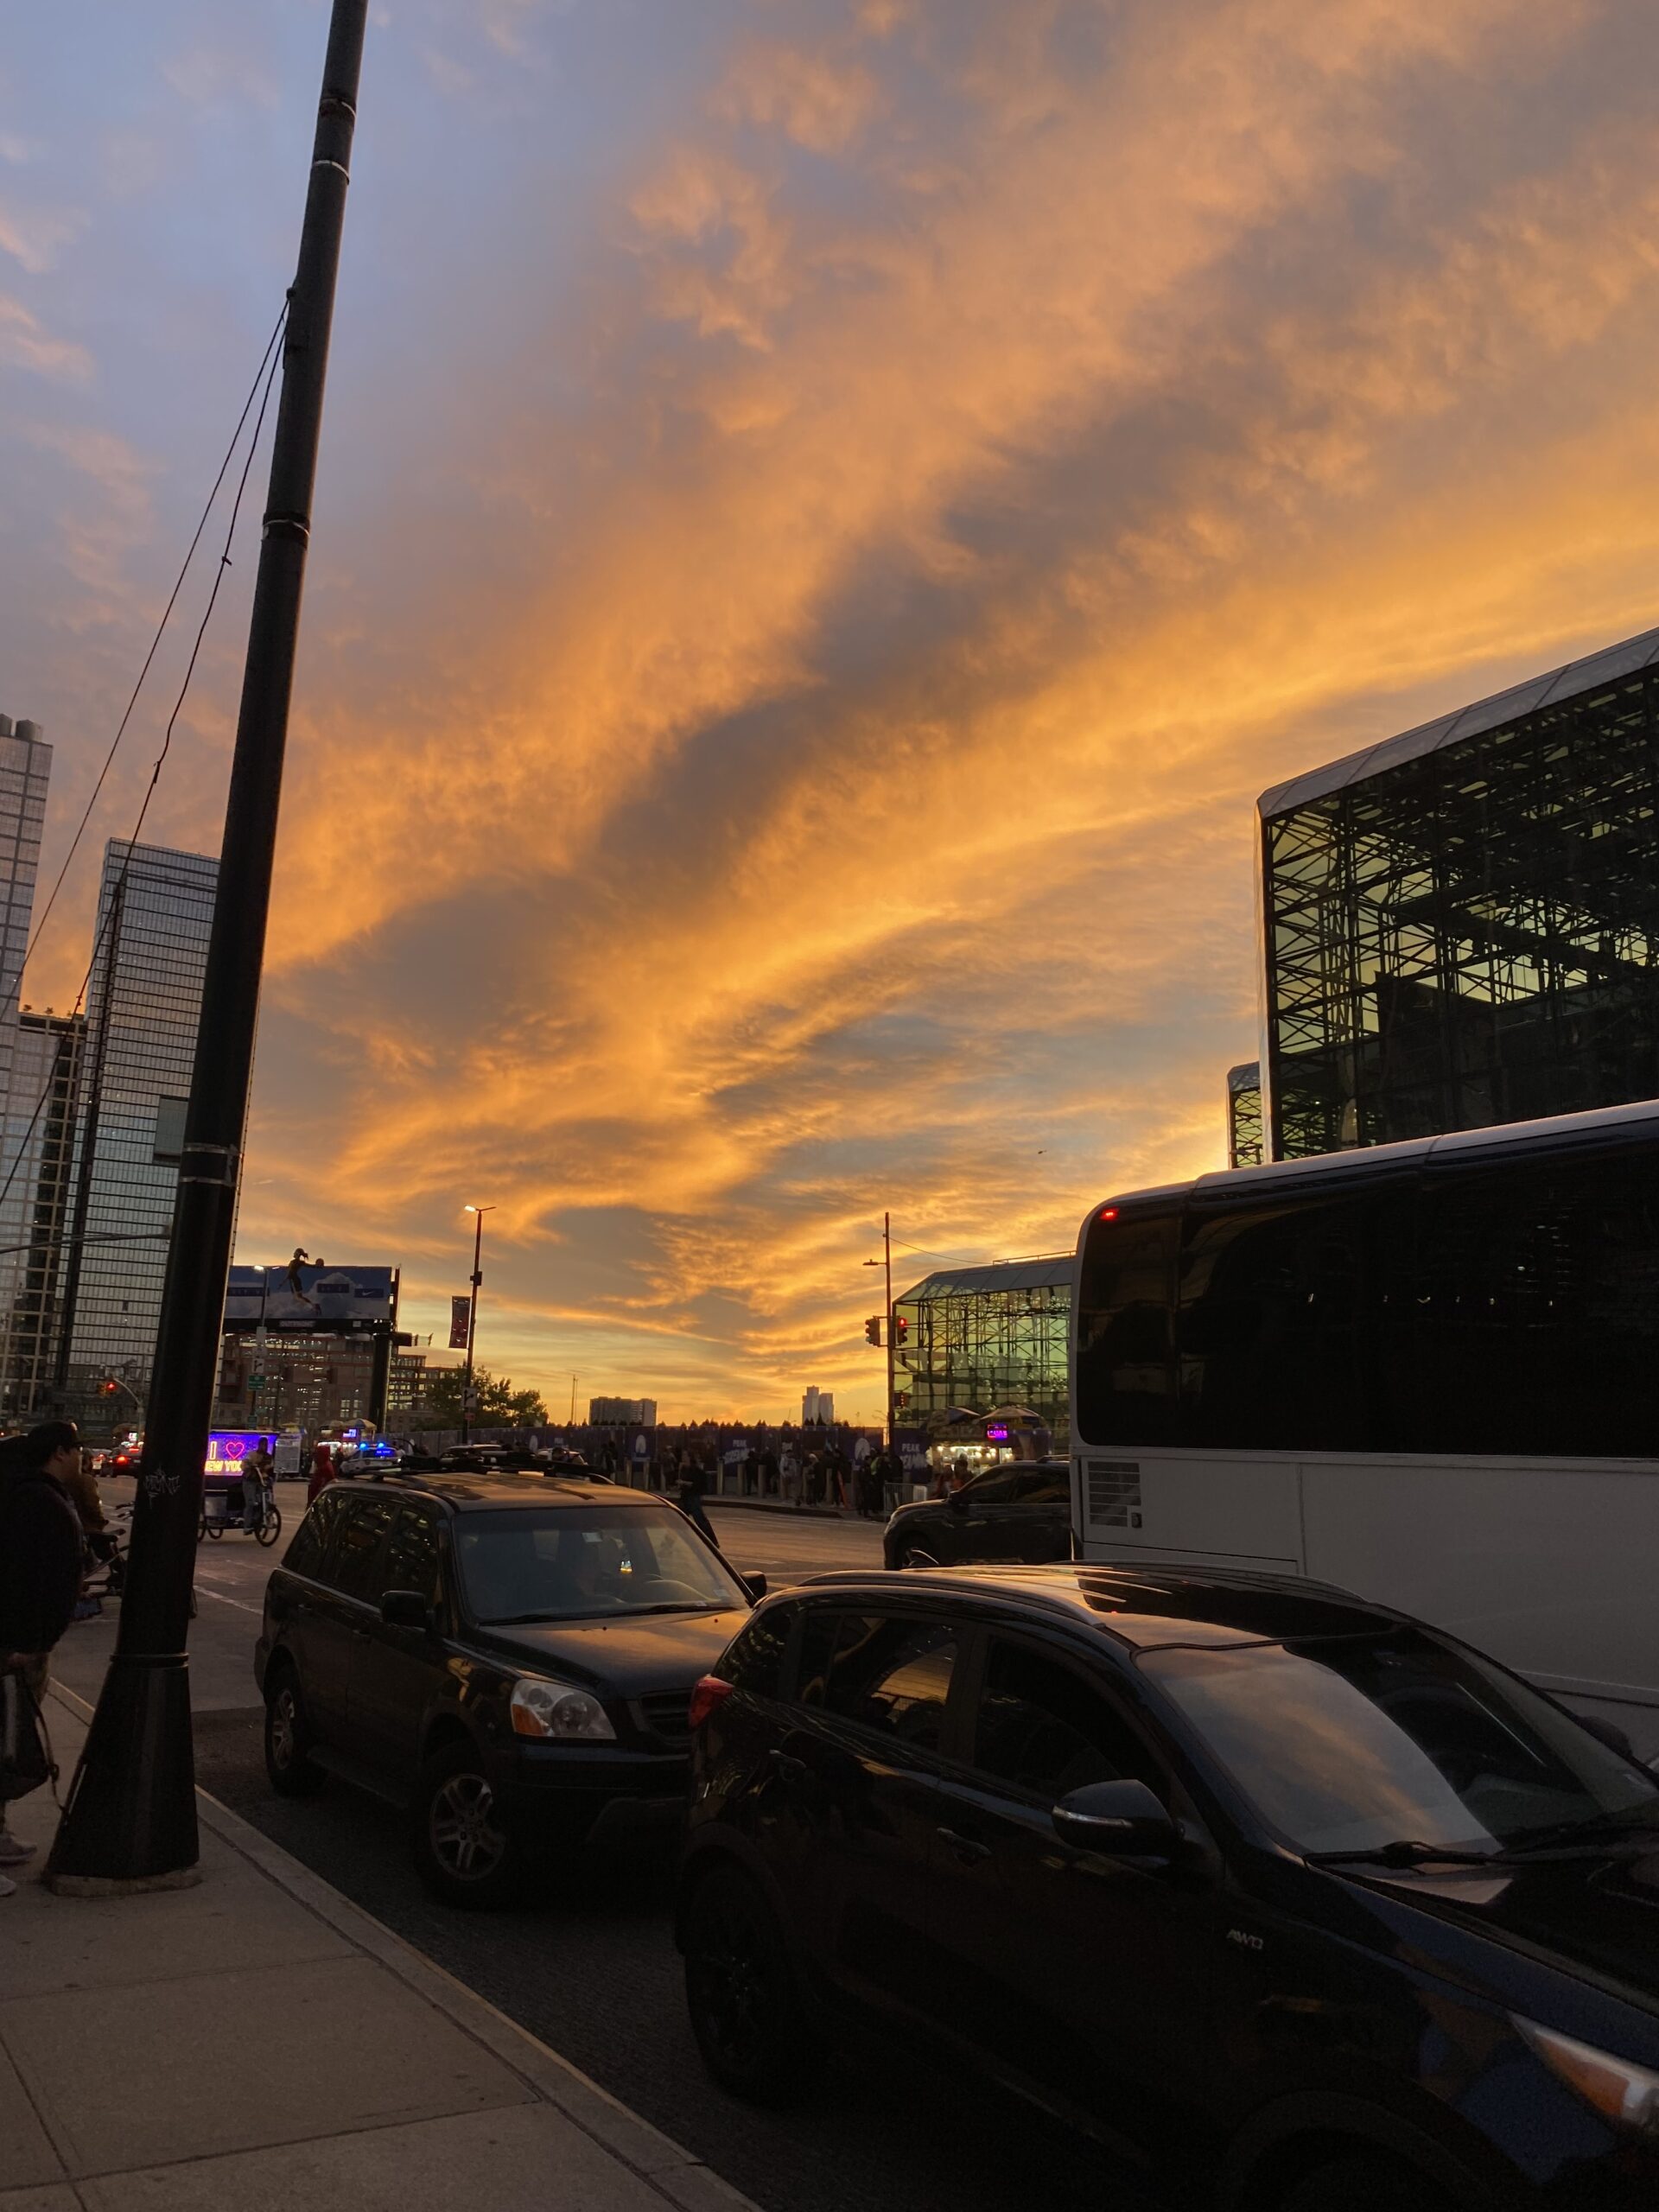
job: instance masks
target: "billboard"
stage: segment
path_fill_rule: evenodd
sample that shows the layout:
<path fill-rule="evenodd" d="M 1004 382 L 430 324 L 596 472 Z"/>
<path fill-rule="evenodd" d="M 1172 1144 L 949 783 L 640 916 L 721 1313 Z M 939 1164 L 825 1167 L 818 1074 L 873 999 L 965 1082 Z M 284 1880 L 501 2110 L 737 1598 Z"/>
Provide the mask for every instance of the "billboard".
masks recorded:
<path fill-rule="evenodd" d="M 366 1331 L 395 1322 L 399 1271 L 389 1267 L 329 1267 L 297 1259 L 285 1267 L 233 1267 L 230 1271 L 224 1322 L 226 1331 L 259 1328 L 345 1333 Z"/>

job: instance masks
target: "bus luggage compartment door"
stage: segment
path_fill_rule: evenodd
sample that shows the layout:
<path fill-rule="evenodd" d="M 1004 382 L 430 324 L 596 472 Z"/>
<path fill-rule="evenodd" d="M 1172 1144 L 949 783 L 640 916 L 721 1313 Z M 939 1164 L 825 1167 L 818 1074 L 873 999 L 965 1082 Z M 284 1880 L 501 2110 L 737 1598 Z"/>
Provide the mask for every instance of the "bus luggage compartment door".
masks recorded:
<path fill-rule="evenodd" d="M 1142 1554 L 1167 1560 L 1222 1562 L 1287 1573 L 1303 1572 L 1299 1465 L 1267 1457 L 1142 1452 L 1131 1455 L 1087 1451 L 1077 1455 L 1077 1507 L 1084 1556 L 1096 1559 Z"/>

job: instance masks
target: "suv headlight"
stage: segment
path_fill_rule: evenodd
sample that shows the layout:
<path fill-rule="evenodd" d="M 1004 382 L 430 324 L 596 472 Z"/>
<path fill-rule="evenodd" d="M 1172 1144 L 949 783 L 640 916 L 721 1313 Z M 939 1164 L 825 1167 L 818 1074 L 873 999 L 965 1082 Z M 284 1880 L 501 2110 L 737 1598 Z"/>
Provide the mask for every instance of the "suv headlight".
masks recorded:
<path fill-rule="evenodd" d="M 538 1739 L 581 1740 L 614 1740 L 615 1732 L 601 1703 L 588 1693 L 573 1687 L 539 1678 L 527 1677 L 516 1681 L 510 1699 L 510 1722 L 515 1735 Z"/>
<path fill-rule="evenodd" d="M 1610 2123 L 1637 2133 L 1659 2134 L 1659 2074 L 1517 2016 L 1510 2016 L 1520 2035 L 1552 2072 Z"/>

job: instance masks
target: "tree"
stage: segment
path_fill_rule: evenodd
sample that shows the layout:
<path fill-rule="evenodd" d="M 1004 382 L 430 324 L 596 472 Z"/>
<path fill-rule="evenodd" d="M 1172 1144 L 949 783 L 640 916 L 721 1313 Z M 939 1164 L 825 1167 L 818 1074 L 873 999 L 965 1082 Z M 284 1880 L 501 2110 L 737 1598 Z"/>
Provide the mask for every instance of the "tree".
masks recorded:
<path fill-rule="evenodd" d="M 477 1395 L 478 1411 L 471 1416 L 473 1426 L 492 1427 L 531 1427 L 547 1425 L 547 1409 L 540 1394 L 531 1389 L 515 1391 L 510 1378 L 498 1376 L 480 1366 L 474 1370 L 474 1388 Z M 437 1429 L 459 1428 L 462 1421 L 461 1402 L 465 1376 L 463 1367 L 427 1370 L 415 1416 L 416 1426 Z"/>

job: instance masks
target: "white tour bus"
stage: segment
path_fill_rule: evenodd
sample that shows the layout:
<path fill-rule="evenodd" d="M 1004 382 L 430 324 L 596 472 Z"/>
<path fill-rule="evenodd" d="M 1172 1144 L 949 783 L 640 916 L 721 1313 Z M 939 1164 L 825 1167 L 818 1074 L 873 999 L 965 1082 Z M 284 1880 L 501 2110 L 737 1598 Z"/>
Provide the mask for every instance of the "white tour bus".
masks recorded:
<path fill-rule="evenodd" d="M 1116 1198 L 1092 1210 L 1080 1233 L 1071 1342 L 1073 1513 L 1083 1557 L 1256 1568 L 1306 1575 L 1399 1607 L 1467 1637 L 1541 1685 L 1624 1727 L 1644 1757 L 1659 1753 L 1659 1102 L 1227 1172 Z"/>

